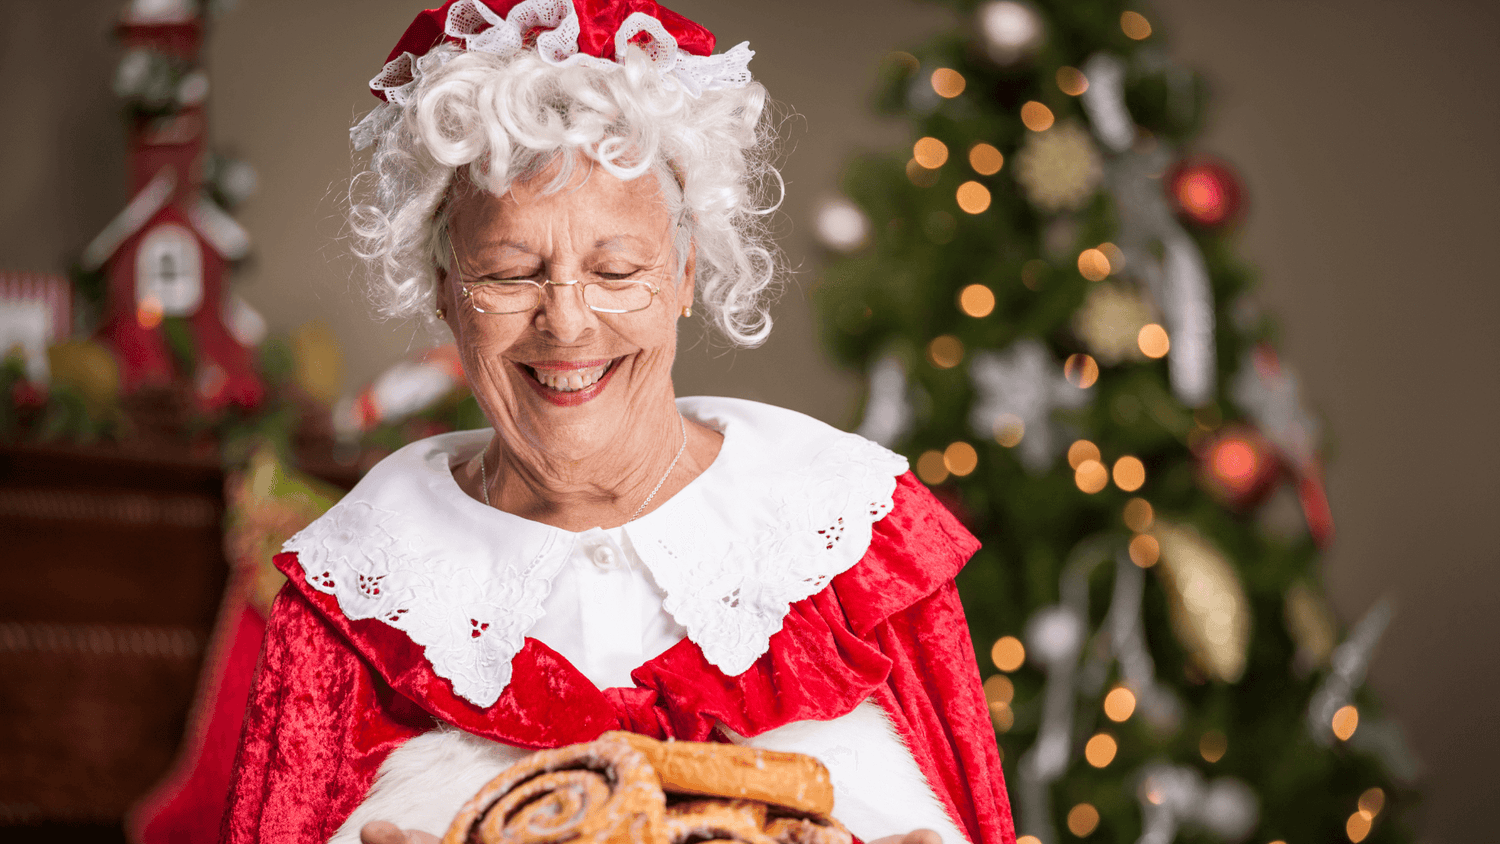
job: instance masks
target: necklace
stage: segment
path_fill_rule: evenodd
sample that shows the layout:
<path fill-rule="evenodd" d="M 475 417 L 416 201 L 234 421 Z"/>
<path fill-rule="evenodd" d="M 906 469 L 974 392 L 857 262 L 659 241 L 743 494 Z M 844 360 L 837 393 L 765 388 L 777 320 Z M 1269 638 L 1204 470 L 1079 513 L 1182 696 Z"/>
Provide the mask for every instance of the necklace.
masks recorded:
<path fill-rule="evenodd" d="M 668 468 L 642 503 L 627 521 L 633 521 L 638 518 L 654 498 L 674 470 L 684 452 L 686 444 L 685 418 L 679 412 L 679 418 L 681 433 L 681 443 Z M 482 498 L 486 506 L 491 506 L 488 490 L 488 483 L 486 459 L 487 448 L 481 451 L 480 460 Z"/>

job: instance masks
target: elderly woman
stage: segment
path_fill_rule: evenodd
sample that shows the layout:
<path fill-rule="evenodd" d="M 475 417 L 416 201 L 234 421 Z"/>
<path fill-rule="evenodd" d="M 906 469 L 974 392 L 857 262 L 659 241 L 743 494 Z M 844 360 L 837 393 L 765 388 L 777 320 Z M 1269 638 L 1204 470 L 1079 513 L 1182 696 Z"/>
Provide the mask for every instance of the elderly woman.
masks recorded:
<path fill-rule="evenodd" d="M 764 90 L 749 77 L 745 44 L 713 56 L 711 32 L 647 0 L 460 0 L 419 15 L 371 86 L 384 101 L 354 132 L 377 147 L 352 218 L 387 314 L 431 316 L 447 324 L 490 429 L 443 435 L 409 445 L 378 464 L 340 504 L 289 542 L 277 561 L 290 581 L 276 602 L 242 743 L 226 826 L 229 841 L 346 842 L 442 833 L 462 803 L 490 778 L 532 750 L 591 740 L 607 730 L 798 751 L 821 758 L 833 774 L 836 816 L 865 841 L 932 829 L 948 844 L 1001 844 L 1014 839 L 995 743 L 952 577 L 978 546 L 890 451 L 796 413 L 740 400 L 675 397 L 671 377 L 679 321 L 699 311 L 735 343 L 754 345 L 770 330 L 761 297 L 778 269 L 763 236 L 756 189 L 779 182 L 768 164 Z"/>

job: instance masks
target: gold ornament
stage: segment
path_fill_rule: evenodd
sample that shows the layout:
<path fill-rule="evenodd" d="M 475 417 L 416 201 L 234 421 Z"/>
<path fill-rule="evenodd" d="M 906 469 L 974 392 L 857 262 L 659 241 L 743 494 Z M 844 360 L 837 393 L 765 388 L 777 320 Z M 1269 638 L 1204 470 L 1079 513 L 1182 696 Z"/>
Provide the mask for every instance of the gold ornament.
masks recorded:
<path fill-rule="evenodd" d="M 110 350 L 99 343 L 89 340 L 68 340 L 48 347 L 47 353 L 51 384 L 73 388 L 81 395 L 92 413 L 102 414 L 118 406 L 121 383 L 118 363 Z"/>
<path fill-rule="evenodd" d="M 1097 191 L 1103 176 L 1101 158 L 1087 131 L 1075 122 L 1067 121 L 1044 131 L 1029 132 L 1023 146 L 1016 156 L 1016 177 L 1030 202 L 1041 210 L 1051 213 L 1081 208 Z"/>
<path fill-rule="evenodd" d="M 1217 547 L 1191 527 L 1158 520 L 1152 533 L 1158 541 L 1160 550 L 1159 563 L 1156 567 L 1169 598 L 1169 617 L 1174 632 L 1196 666 L 1209 678 L 1236 683 L 1244 673 L 1251 626 L 1251 609 L 1240 578 L 1233 565 Z"/>
<path fill-rule="evenodd" d="M 233 571 L 247 583 L 252 605 L 264 616 L 268 615 L 271 602 L 286 579 L 270 562 L 286 540 L 327 511 L 344 493 L 322 482 L 286 468 L 268 446 L 255 451 L 245 469 L 231 475 L 226 481 L 225 551 Z"/>
<path fill-rule="evenodd" d="M 330 406 L 342 394 L 344 361 L 340 343 L 335 333 L 325 322 L 311 321 L 300 326 L 292 333 L 292 343 L 295 366 L 295 382 L 311 397 Z"/>
<path fill-rule="evenodd" d="M 1114 365 L 1126 360 L 1140 359 L 1141 354 L 1137 338 L 1142 327 L 1157 320 L 1155 310 L 1146 299 L 1128 286 L 1107 282 L 1094 285 L 1076 314 L 1073 323 L 1074 332 L 1101 363 Z"/>

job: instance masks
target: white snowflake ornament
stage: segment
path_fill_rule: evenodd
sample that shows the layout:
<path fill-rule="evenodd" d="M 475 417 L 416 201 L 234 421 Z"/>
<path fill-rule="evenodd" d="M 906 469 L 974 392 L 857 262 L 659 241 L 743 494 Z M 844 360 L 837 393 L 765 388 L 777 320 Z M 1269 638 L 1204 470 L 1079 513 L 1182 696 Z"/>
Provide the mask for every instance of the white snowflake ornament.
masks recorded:
<path fill-rule="evenodd" d="M 1016 341 L 1005 353 L 983 352 L 975 355 L 970 366 L 970 375 L 978 395 L 969 422 L 978 435 L 988 437 L 996 434 L 999 427 L 1019 423 L 1021 437 L 1016 445 L 1022 465 L 1030 472 L 1041 473 L 1049 469 L 1058 454 L 1062 438 L 1058 427 L 1051 417 L 1055 409 L 1080 407 L 1088 402 L 1088 393 L 1066 381 L 1061 367 L 1040 342 L 1034 339 Z"/>

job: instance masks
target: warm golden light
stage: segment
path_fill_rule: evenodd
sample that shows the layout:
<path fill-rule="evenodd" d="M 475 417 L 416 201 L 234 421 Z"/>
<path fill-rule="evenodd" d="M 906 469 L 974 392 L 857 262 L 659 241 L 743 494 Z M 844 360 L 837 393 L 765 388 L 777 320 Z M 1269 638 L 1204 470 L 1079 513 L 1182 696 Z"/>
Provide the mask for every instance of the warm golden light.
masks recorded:
<path fill-rule="evenodd" d="M 962 342 L 952 335 L 941 335 L 930 342 L 927 350 L 929 360 L 936 366 L 943 369 L 948 369 L 958 365 L 962 361 L 964 350 Z"/>
<path fill-rule="evenodd" d="M 993 724 L 998 732 L 1007 732 L 1014 724 L 1014 712 L 1008 704 L 999 702 L 990 702 L 988 706 Z"/>
<path fill-rule="evenodd" d="M 1070 96 L 1078 96 L 1082 94 L 1088 89 L 1089 83 L 1084 73 L 1076 68 L 1069 66 L 1063 66 L 1056 72 L 1056 83 L 1061 91 Z"/>
<path fill-rule="evenodd" d="M 1117 753 L 1118 747 L 1116 740 L 1107 733 L 1098 733 L 1089 739 L 1086 744 L 1084 753 L 1086 761 L 1095 768 L 1104 768 L 1113 761 Z"/>
<path fill-rule="evenodd" d="M 1125 261 L 1125 257 L 1123 251 L 1116 244 L 1109 242 L 1103 242 L 1096 248 L 1104 254 L 1109 263 L 1112 272 L 1118 272 L 1124 267 Z"/>
<path fill-rule="evenodd" d="M 1098 811 L 1093 805 L 1086 803 L 1080 803 L 1071 808 L 1067 816 L 1067 825 L 1070 832 L 1077 837 L 1085 837 L 1093 833 L 1099 824 L 1100 816 Z"/>
<path fill-rule="evenodd" d="M 1227 737 L 1223 732 L 1216 730 L 1209 730 L 1200 738 L 1199 747 L 1200 754 L 1204 760 L 1210 763 L 1215 763 L 1222 759 L 1227 751 Z"/>
<path fill-rule="evenodd" d="M 1075 482 L 1079 489 L 1088 494 L 1094 494 L 1100 492 L 1107 486 L 1109 479 L 1109 471 L 1100 461 L 1091 459 L 1083 461 L 1075 471 Z"/>
<path fill-rule="evenodd" d="M 958 441 L 949 445 L 943 454 L 944 465 L 953 475 L 961 477 L 966 476 L 973 472 L 977 466 L 978 456 L 976 449 L 970 443 Z"/>
<path fill-rule="evenodd" d="M 1354 734 L 1358 727 L 1359 717 L 1357 708 L 1351 704 L 1342 707 L 1336 711 L 1331 720 L 1332 729 L 1336 737 L 1342 741 L 1346 741 Z"/>
<path fill-rule="evenodd" d="M 984 680 L 983 687 L 987 702 L 991 704 L 998 703 L 1010 704 L 1014 697 L 1014 686 L 1010 678 L 1003 675 L 994 675 Z"/>
<path fill-rule="evenodd" d="M 1358 803 L 1359 810 L 1373 819 L 1383 808 L 1385 801 L 1384 791 L 1378 787 L 1372 787 L 1361 794 Z"/>
<path fill-rule="evenodd" d="M 951 98 L 959 96 L 965 88 L 966 82 L 963 76 L 957 71 L 950 68 L 938 68 L 932 73 L 931 84 L 935 92 L 945 98 Z"/>
<path fill-rule="evenodd" d="M 1098 461 L 1101 457 L 1098 447 L 1088 440 L 1080 439 L 1070 445 L 1067 453 L 1067 457 L 1070 467 L 1076 470 L 1084 462 L 1088 460 Z"/>
<path fill-rule="evenodd" d="M 137 304 L 136 321 L 141 328 L 149 330 L 154 329 L 160 325 L 164 317 L 164 308 L 159 298 L 149 295 L 142 298 Z"/>
<path fill-rule="evenodd" d="M 1152 536 L 1148 534 L 1140 534 L 1132 538 L 1128 546 L 1128 553 L 1133 563 L 1142 568 L 1149 568 L 1158 562 L 1160 554 L 1159 542 Z"/>
<path fill-rule="evenodd" d="M 1129 529 L 1138 533 L 1142 533 L 1150 529 L 1154 521 L 1154 509 L 1149 502 L 1142 498 L 1137 497 L 1131 499 L 1124 509 L 1124 522 Z"/>
<path fill-rule="evenodd" d="M 1114 464 L 1112 471 L 1112 476 L 1115 483 L 1122 491 L 1133 492 L 1141 488 L 1146 478 L 1145 468 L 1141 460 L 1133 456 L 1125 456 L 1118 459 Z"/>
<path fill-rule="evenodd" d="M 1051 110 L 1042 103 L 1035 101 L 1029 101 L 1021 107 L 1021 116 L 1023 124 L 1032 131 L 1040 132 L 1048 129 L 1055 123 L 1055 118 Z"/>
<path fill-rule="evenodd" d="M 909 160 L 905 168 L 908 179 L 917 187 L 930 187 L 938 181 L 939 175 L 937 171 L 922 166 L 914 157 L 913 159 Z"/>
<path fill-rule="evenodd" d="M 936 138 L 928 136 L 917 140 L 913 147 L 913 159 L 922 166 L 929 169 L 936 169 L 940 167 L 947 161 L 949 154 L 946 144 Z"/>
<path fill-rule="evenodd" d="M 1065 360 L 1064 373 L 1066 378 L 1073 386 L 1084 389 L 1091 387 L 1099 378 L 1099 366 L 1093 357 L 1087 354 L 1075 353 Z"/>
<path fill-rule="evenodd" d="M 1132 11 L 1124 11 L 1121 16 L 1121 28 L 1125 35 L 1134 40 L 1142 40 L 1152 35 L 1152 27 L 1148 20 L 1138 12 Z"/>
<path fill-rule="evenodd" d="M 972 284 L 964 287 L 959 294 L 959 306 L 961 311 L 970 317 L 981 318 L 987 316 L 993 312 L 996 302 L 995 294 L 987 286 L 980 284 Z"/>
<path fill-rule="evenodd" d="M 919 478 L 925 483 L 931 485 L 940 484 L 947 480 L 949 473 L 947 469 L 941 452 L 934 450 L 930 450 L 923 453 L 917 460 L 916 471 Z"/>
<path fill-rule="evenodd" d="M 997 640 L 992 647 L 990 655 L 993 663 L 997 669 L 1006 672 L 1013 672 L 1023 664 L 1025 657 L 1025 650 L 1020 640 L 1013 636 L 1004 636 Z"/>
<path fill-rule="evenodd" d="M 1001 445 L 1008 448 L 1018 445 L 1023 440 L 1025 429 L 1024 422 L 1018 416 L 1008 413 L 1001 413 L 996 419 L 993 426 L 994 438 Z"/>
<path fill-rule="evenodd" d="M 991 195 L 988 188 L 976 181 L 967 181 L 960 185 L 956 192 L 956 199 L 960 208 L 968 214 L 978 214 L 988 209 L 991 203 Z"/>
<path fill-rule="evenodd" d="M 1136 697 L 1126 686 L 1117 686 L 1108 693 L 1103 702 L 1103 707 L 1106 717 L 1115 722 L 1123 722 L 1129 719 L 1133 713 L 1136 706 Z"/>
<path fill-rule="evenodd" d="M 1370 832 L 1373 825 L 1371 818 L 1357 811 L 1348 818 L 1346 825 L 1346 835 L 1353 844 L 1358 844 L 1366 838 Z"/>
<path fill-rule="evenodd" d="M 1096 248 L 1082 250 L 1078 257 L 1077 264 L 1080 274 L 1090 281 L 1101 281 L 1108 277 L 1111 271 L 1111 265 L 1104 252 Z"/>
<path fill-rule="evenodd" d="M 1029 835 L 1018 836 L 1016 840 L 1016 844 L 1042 844 L 1038 837 Z"/>
<path fill-rule="evenodd" d="M 1002 169 L 1004 162 L 1004 155 L 995 147 L 987 143 L 978 143 L 971 148 L 968 155 L 970 166 L 980 175 L 993 175 Z"/>
<path fill-rule="evenodd" d="M 1138 333 L 1137 342 L 1142 353 L 1148 357 L 1155 359 L 1163 358 L 1170 350 L 1170 341 L 1166 330 L 1159 324 L 1151 323 L 1142 327 Z"/>

